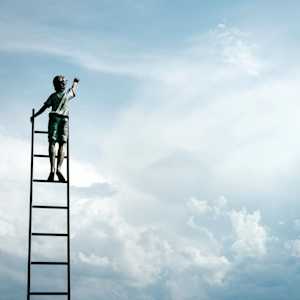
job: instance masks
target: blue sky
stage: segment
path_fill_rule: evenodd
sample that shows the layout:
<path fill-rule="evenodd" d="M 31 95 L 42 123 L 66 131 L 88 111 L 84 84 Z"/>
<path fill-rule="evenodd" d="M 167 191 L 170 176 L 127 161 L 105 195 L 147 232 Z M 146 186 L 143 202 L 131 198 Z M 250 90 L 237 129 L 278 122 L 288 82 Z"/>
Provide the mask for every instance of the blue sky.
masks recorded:
<path fill-rule="evenodd" d="M 53 90 L 52 79 L 56 74 L 63 74 L 71 81 L 76 75 L 81 79 L 78 94 L 71 105 L 71 171 L 72 191 L 71 242 L 73 299 L 194 300 L 223 300 L 240 299 L 263 300 L 297 300 L 299 293 L 300 239 L 299 171 L 300 151 L 298 136 L 300 128 L 299 80 L 300 76 L 298 2 L 250 1 L 194 1 L 132 0 L 106 1 L 75 1 L 0 1 L 0 55 L 2 88 L 0 92 L 0 127 L 2 164 L 0 170 L 0 293 L 3 300 L 13 300 L 25 298 L 29 185 L 30 117 L 32 107 L 38 109 Z M 34 256 L 43 259 L 53 259 L 64 255 L 64 243 L 50 244 L 42 239 L 34 242 Z M 63 283 L 62 274 L 49 269 L 35 275 L 34 287 L 55 288 L 49 282 Z M 35 199 L 43 203 L 61 203 L 63 190 L 52 190 L 42 185 L 35 188 Z M 34 226 L 45 226 L 46 230 L 57 230 L 65 225 L 62 214 L 35 216 Z M 48 162 L 41 162 L 35 169 L 36 176 L 47 177 L 49 168 Z M 47 140 L 41 138 L 36 141 L 37 152 L 47 152 Z M 37 125 L 41 130 L 47 126 L 47 113 L 37 119 Z"/>

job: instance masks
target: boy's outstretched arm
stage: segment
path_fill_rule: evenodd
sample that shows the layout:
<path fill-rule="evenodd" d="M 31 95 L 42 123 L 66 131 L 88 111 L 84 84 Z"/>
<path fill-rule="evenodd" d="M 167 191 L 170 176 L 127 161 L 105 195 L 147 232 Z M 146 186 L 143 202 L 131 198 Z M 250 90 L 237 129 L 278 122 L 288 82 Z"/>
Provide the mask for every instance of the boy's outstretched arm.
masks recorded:
<path fill-rule="evenodd" d="M 74 78 L 73 83 L 71 89 L 74 97 L 75 96 L 76 96 L 77 89 L 78 87 L 79 79 L 78 78 Z"/>
<path fill-rule="evenodd" d="M 33 117 L 34 118 L 43 113 L 49 106 L 45 103 L 44 103 L 42 107 L 32 116 L 30 118 L 31 123 L 33 121 Z"/>

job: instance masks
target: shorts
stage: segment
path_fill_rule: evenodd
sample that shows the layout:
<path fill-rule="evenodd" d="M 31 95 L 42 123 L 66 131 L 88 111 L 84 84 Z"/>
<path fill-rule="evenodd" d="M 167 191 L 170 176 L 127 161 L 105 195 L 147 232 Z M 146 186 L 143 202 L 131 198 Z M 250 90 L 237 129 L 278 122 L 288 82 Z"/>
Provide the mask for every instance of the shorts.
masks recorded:
<path fill-rule="evenodd" d="M 67 142 L 68 138 L 69 125 L 68 122 L 68 116 L 63 116 L 56 114 L 51 114 L 50 112 L 49 116 L 48 131 L 48 138 L 49 142 L 54 142 L 63 143 Z"/>

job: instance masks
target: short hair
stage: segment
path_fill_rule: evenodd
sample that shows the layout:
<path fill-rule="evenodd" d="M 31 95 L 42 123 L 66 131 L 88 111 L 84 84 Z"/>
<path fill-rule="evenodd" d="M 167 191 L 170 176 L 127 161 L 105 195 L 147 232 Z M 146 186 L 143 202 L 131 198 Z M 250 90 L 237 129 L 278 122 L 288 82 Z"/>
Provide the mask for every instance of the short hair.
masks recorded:
<path fill-rule="evenodd" d="M 60 85 L 61 81 L 64 81 L 64 76 L 62 75 L 56 75 L 53 79 L 53 85 L 56 91 L 60 89 Z"/>

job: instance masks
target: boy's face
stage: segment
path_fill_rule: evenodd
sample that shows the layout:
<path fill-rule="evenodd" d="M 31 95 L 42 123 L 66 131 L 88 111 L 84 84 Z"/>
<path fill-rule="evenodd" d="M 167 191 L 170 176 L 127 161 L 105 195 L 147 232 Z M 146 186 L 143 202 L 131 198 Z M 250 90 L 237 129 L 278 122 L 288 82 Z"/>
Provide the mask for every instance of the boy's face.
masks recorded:
<path fill-rule="evenodd" d="M 58 75 L 54 77 L 53 82 L 54 87 L 57 93 L 58 92 L 63 92 L 65 90 L 66 86 L 66 82 L 67 82 L 64 77 L 65 76 L 59 75 Z"/>
<path fill-rule="evenodd" d="M 63 92 L 65 90 L 66 86 L 66 81 L 64 77 L 63 76 L 59 76 L 58 80 L 57 89 L 58 87 L 58 92 Z"/>

